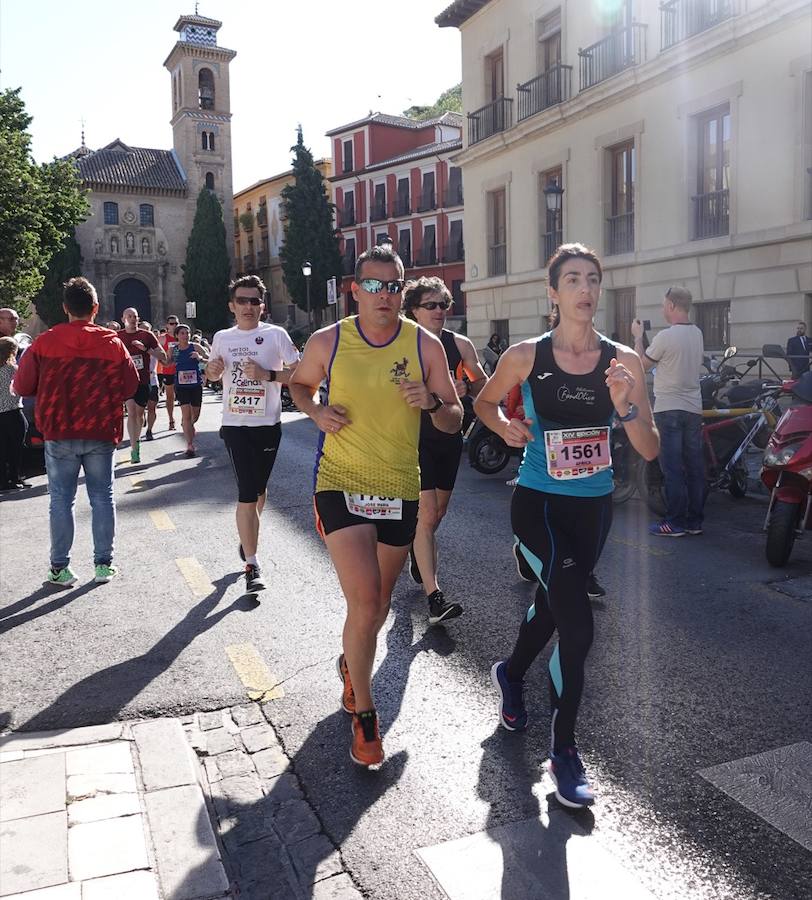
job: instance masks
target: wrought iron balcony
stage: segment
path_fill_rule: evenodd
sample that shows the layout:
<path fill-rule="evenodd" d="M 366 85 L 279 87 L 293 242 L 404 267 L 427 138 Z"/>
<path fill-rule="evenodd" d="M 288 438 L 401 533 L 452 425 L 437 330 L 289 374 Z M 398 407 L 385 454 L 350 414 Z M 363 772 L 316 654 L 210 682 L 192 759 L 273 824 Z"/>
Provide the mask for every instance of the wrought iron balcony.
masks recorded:
<path fill-rule="evenodd" d="M 385 220 L 387 216 L 386 206 L 384 202 L 383 204 L 374 204 L 372 210 L 370 218 L 371 223 Z"/>
<path fill-rule="evenodd" d="M 463 205 L 463 190 L 461 184 L 452 188 L 446 190 L 444 198 L 444 207 L 460 206 Z"/>
<path fill-rule="evenodd" d="M 403 216 L 411 214 L 411 205 L 408 197 L 404 198 L 400 196 L 395 203 L 394 214 L 396 216 Z"/>
<path fill-rule="evenodd" d="M 660 4 L 660 18 L 661 50 L 665 50 L 684 40 L 711 28 L 737 14 L 736 0 L 669 0 Z"/>
<path fill-rule="evenodd" d="M 339 211 L 338 216 L 338 227 L 340 228 L 354 226 L 356 222 L 354 210 L 345 210 L 343 212 Z"/>
<path fill-rule="evenodd" d="M 572 66 L 558 64 L 525 83 L 517 85 L 518 99 L 518 121 L 520 121 L 571 98 L 571 80 Z"/>
<path fill-rule="evenodd" d="M 411 250 L 406 250 L 404 251 L 399 251 L 399 255 L 402 261 L 405 268 L 410 268 L 412 265 Z"/>
<path fill-rule="evenodd" d="M 427 212 L 436 209 L 436 196 L 433 190 L 429 193 L 422 195 L 419 203 L 417 209 L 418 212 Z"/>
<path fill-rule="evenodd" d="M 447 249 L 447 254 L 442 259 L 442 263 L 450 263 L 462 261 L 464 258 L 464 247 L 461 241 L 456 245 L 450 245 Z"/>
<path fill-rule="evenodd" d="M 506 244 L 491 245 L 488 249 L 488 276 L 494 276 L 506 274 Z"/>
<path fill-rule="evenodd" d="M 355 264 L 355 260 L 353 257 L 344 255 L 346 256 L 342 256 L 341 264 L 342 266 L 342 274 L 346 276 L 354 274 Z"/>
<path fill-rule="evenodd" d="M 501 97 L 473 112 L 468 114 L 468 127 L 469 145 L 475 144 L 497 133 L 504 131 L 513 125 L 512 98 Z"/>
<path fill-rule="evenodd" d="M 588 47 L 578 51 L 580 59 L 580 91 L 585 90 L 619 73 L 644 61 L 646 56 L 646 25 L 634 23 L 626 28 L 615 30 L 603 39 Z"/>
<path fill-rule="evenodd" d="M 417 267 L 422 267 L 436 265 L 437 261 L 437 257 L 435 248 L 430 248 L 427 250 L 422 250 L 418 257 L 416 264 Z"/>
<path fill-rule="evenodd" d="M 634 212 L 607 217 L 607 255 L 615 255 L 634 251 Z"/>
<path fill-rule="evenodd" d="M 563 233 L 560 229 L 543 233 L 541 237 L 541 255 L 540 266 L 543 268 L 547 267 L 548 262 L 557 249 L 563 242 Z"/>
<path fill-rule="evenodd" d="M 694 205 L 694 240 L 729 234 L 729 190 L 722 190 L 703 194 L 692 197 Z"/>
<path fill-rule="evenodd" d="M 259 226 L 267 226 L 267 210 L 266 205 L 262 204 L 259 208 L 256 214 L 256 220 Z"/>

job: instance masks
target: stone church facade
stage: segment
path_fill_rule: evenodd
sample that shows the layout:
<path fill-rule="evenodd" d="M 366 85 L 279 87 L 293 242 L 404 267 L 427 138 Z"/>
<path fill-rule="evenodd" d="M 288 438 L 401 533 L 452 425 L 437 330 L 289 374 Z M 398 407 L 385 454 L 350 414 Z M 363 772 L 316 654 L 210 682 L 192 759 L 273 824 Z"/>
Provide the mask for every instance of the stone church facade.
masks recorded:
<path fill-rule="evenodd" d="M 228 67 L 236 52 L 217 46 L 217 34 L 222 22 L 197 15 L 181 16 L 173 28 L 180 36 L 164 63 L 171 76 L 173 146 L 171 150 L 136 147 L 118 139 L 95 152 L 83 145 L 73 153 L 84 186 L 89 190 L 90 217 L 75 230 L 81 250 L 83 274 L 96 284 L 100 302 L 99 322 L 120 318 L 122 310 L 133 305 L 143 318 L 158 326 L 172 313 L 185 319 L 185 295 L 182 284 L 182 268 L 200 190 L 205 187 L 215 192 L 223 208 L 227 251 L 231 253 L 233 246 L 230 101 Z"/>

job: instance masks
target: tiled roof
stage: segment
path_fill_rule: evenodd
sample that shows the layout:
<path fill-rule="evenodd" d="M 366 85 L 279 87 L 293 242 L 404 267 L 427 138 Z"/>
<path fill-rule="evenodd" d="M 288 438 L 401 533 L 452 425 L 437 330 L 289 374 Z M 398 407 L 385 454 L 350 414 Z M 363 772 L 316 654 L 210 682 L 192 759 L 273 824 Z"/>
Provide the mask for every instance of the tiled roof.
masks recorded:
<path fill-rule="evenodd" d="M 486 5 L 491 0 L 456 0 L 435 18 L 435 23 L 441 27 L 458 27 Z"/>
<path fill-rule="evenodd" d="M 407 117 L 387 114 L 379 112 L 371 113 L 367 116 L 356 121 L 328 131 L 325 135 L 330 136 L 354 129 L 366 124 L 373 123 L 410 129 L 415 130 L 440 124 L 445 124 L 458 127 L 462 127 L 463 122 L 462 117 L 459 113 L 451 112 L 446 112 L 441 115 L 422 121 Z"/>
<path fill-rule="evenodd" d="M 451 152 L 462 149 L 462 138 L 453 140 L 433 143 L 421 146 L 395 157 L 367 166 L 365 171 L 376 170 L 432 155 Z"/>
<path fill-rule="evenodd" d="M 149 148 L 130 147 L 117 139 L 110 144 L 96 151 L 87 151 L 73 154 L 81 178 L 86 184 L 114 188 L 133 188 L 145 190 L 166 190 L 182 192 L 186 190 L 186 180 L 179 167 L 172 151 Z"/>

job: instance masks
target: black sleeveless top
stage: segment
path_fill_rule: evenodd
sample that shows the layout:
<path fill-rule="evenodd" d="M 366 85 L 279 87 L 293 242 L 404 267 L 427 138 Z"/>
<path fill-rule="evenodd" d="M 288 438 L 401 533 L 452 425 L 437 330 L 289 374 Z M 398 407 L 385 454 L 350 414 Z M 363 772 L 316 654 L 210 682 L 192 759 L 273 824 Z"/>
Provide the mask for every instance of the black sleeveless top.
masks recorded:
<path fill-rule="evenodd" d="M 454 332 L 444 328 L 439 336 L 444 348 L 448 362 L 448 366 L 452 379 L 459 379 L 462 374 L 462 357 L 454 337 Z M 436 441 L 450 440 L 454 441 L 458 440 L 458 434 L 449 434 L 438 429 L 433 425 L 430 414 L 423 409 L 421 416 L 421 423 L 420 440 Z"/>

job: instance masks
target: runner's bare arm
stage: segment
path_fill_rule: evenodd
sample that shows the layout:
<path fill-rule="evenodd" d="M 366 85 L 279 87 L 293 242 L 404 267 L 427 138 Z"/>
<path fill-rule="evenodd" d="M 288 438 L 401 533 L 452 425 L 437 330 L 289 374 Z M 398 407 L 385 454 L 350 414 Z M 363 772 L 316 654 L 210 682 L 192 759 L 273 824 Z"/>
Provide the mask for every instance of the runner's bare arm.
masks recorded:
<path fill-rule="evenodd" d="M 163 364 L 167 362 L 168 358 L 164 348 L 159 345 L 155 345 L 157 346 L 148 350 L 149 355 L 155 358 Z"/>
<path fill-rule="evenodd" d="M 637 417 L 623 424 L 629 439 L 637 452 L 647 460 L 653 460 L 658 456 L 660 443 L 659 434 L 655 426 L 645 381 L 643 366 L 637 353 L 627 348 L 618 348 L 617 357 L 606 371 L 607 382 L 612 400 L 619 415 L 627 415 L 630 403 L 637 407 Z"/>
<path fill-rule="evenodd" d="M 514 418 L 509 420 L 502 412 L 499 404 L 512 388 L 526 380 L 531 371 L 535 355 L 536 341 L 526 341 L 509 347 L 501 356 L 495 371 L 474 401 L 474 409 L 477 415 L 486 426 L 502 437 L 510 447 L 524 447 L 533 438 L 529 427 L 531 420 Z"/>
<path fill-rule="evenodd" d="M 467 395 L 474 397 L 478 396 L 487 381 L 487 375 L 481 365 L 478 356 L 476 349 L 470 339 L 462 335 L 455 335 L 454 338 L 462 357 L 462 365 L 469 380 L 467 386 Z"/>
<path fill-rule="evenodd" d="M 444 403 L 439 408 L 431 413 L 433 425 L 439 430 L 453 435 L 460 430 L 462 419 L 462 408 L 448 369 L 448 361 L 440 339 L 424 331 L 421 336 L 422 340 L 421 352 L 426 378 L 425 382 L 419 381 L 405 381 L 400 383 L 400 390 L 408 405 L 429 411 L 437 403 L 432 394 L 436 394 Z"/>
<path fill-rule="evenodd" d="M 313 334 L 307 341 L 302 357 L 291 377 L 289 384 L 291 398 L 298 409 L 310 417 L 323 432 L 334 433 L 350 423 L 344 408 L 339 406 L 323 406 L 314 400 L 319 385 L 327 375 L 327 369 L 335 344 L 335 330 L 338 325 L 332 325 Z"/>

